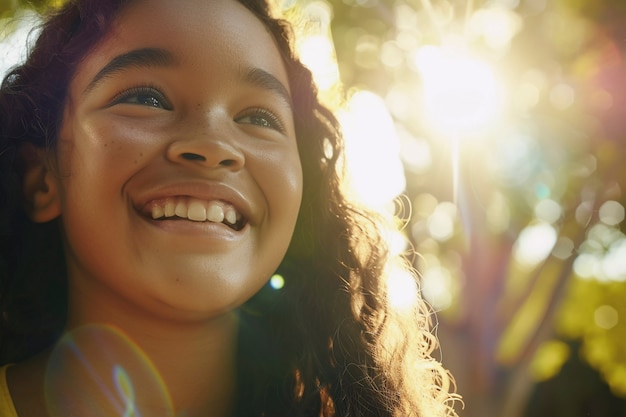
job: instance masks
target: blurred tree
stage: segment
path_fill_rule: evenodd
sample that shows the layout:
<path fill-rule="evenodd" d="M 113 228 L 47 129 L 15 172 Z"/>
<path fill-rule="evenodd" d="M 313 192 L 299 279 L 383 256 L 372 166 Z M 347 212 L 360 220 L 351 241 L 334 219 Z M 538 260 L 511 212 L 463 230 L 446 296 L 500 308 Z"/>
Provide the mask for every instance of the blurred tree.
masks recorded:
<path fill-rule="evenodd" d="M 624 206 L 623 137 L 626 132 L 623 114 L 626 80 L 620 41 L 626 38 L 623 27 L 626 8 L 622 1 L 497 1 L 427 1 L 346 0 L 334 2 L 333 32 L 343 83 L 376 92 L 386 101 L 404 139 L 407 192 L 414 206 L 409 234 L 419 254 L 417 265 L 423 276 L 422 290 L 439 312 L 443 359 L 453 370 L 466 403 L 465 416 L 521 416 L 535 383 L 558 375 L 563 364 L 580 353 L 568 340 L 581 340 L 580 356 L 603 376 L 615 398 L 624 397 L 625 311 L 619 295 L 626 286 L 626 258 L 622 228 Z M 499 120 L 477 132 L 434 129 L 422 98 L 428 87 L 419 60 L 428 46 L 463 54 L 473 54 L 488 62 L 501 74 L 508 95 Z M 611 415 L 626 415 L 626 402 L 617 399 Z M 448 85 L 469 69 L 461 66 L 449 71 Z M 470 97 L 467 112 L 480 105 L 483 94 Z M 578 415 L 601 415 L 601 409 L 581 408 Z M 428 158 L 412 158 L 411 150 L 428 154 Z M 577 387 L 569 381 L 572 394 Z"/>

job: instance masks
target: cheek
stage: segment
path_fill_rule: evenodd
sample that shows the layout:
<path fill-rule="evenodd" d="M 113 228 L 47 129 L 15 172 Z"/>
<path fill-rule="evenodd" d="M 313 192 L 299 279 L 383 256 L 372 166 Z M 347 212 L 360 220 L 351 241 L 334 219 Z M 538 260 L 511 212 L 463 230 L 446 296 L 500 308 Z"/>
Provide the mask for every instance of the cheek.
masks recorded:
<path fill-rule="evenodd" d="M 97 153 L 104 159 L 114 162 L 113 168 L 133 167 L 141 162 L 147 157 L 149 152 L 153 153 L 160 150 L 158 144 L 162 142 L 162 131 L 160 131 L 132 123 L 122 123 L 98 120 L 91 123 L 85 123 L 80 130 L 80 136 L 84 138 L 88 144 L 90 152 Z"/>
<path fill-rule="evenodd" d="M 269 155 L 260 170 L 262 177 L 262 185 L 270 206 L 272 208 L 282 216 L 294 222 L 297 216 L 302 198 L 303 178 L 301 163 L 296 148 L 286 152 Z"/>
<path fill-rule="evenodd" d="M 85 116 L 80 118 L 81 122 L 62 130 L 59 142 L 59 166 L 62 174 L 69 175 L 77 171 L 88 175 L 91 173 L 100 177 L 106 176 L 110 179 L 120 176 L 127 175 L 154 153 L 162 151 L 160 147 L 162 131 L 155 131 L 143 126 L 138 126 L 134 123 L 116 122 L 109 119 Z"/>
<path fill-rule="evenodd" d="M 299 157 L 297 152 L 283 152 L 265 153 L 264 158 L 257 158 L 252 161 L 247 161 L 248 167 L 264 196 L 267 206 L 267 218 L 263 228 L 264 241 L 260 243 L 262 248 L 259 255 L 264 261 L 270 269 L 266 272 L 273 273 L 285 255 L 292 239 L 299 212 L 303 190 L 303 176 Z"/>

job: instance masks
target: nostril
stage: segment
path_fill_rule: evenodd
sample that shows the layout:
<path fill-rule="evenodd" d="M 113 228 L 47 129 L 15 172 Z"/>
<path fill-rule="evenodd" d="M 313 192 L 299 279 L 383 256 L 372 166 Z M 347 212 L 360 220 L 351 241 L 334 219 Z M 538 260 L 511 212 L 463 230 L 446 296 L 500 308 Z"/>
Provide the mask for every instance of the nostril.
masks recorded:
<path fill-rule="evenodd" d="M 226 167 L 230 167 L 236 164 L 236 161 L 232 159 L 227 159 L 220 161 L 220 165 Z"/>
<path fill-rule="evenodd" d="M 204 156 L 194 153 L 193 153 L 186 152 L 181 154 L 181 157 L 186 160 L 193 161 L 206 161 L 206 159 Z"/>

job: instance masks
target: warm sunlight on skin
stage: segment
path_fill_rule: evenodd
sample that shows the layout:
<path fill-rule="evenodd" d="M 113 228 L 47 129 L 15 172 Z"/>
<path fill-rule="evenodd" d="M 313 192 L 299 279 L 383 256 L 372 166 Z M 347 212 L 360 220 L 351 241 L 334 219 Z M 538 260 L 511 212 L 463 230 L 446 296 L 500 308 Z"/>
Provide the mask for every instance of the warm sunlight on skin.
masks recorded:
<path fill-rule="evenodd" d="M 424 46 L 417 51 L 415 58 L 415 63 L 421 75 L 423 87 L 423 105 L 425 119 L 432 129 L 455 138 L 460 138 L 467 134 L 487 127 L 497 119 L 503 103 L 500 85 L 494 71 L 484 62 L 461 53 L 434 46 Z"/>

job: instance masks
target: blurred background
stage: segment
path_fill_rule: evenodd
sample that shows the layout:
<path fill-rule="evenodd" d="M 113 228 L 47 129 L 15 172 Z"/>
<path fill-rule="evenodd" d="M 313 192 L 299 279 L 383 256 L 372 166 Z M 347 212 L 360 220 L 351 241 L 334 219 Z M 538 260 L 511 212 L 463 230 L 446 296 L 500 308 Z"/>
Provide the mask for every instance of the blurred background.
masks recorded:
<path fill-rule="evenodd" d="M 626 236 L 623 232 L 626 177 L 626 0 L 283 0 L 279 5 L 298 26 L 300 57 L 313 71 L 325 101 L 336 110 L 345 130 L 354 196 L 375 207 L 393 207 L 406 224 L 398 251 L 413 247 L 422 293 L 437 313 L 441 360 L 453 373 L 466 407 L 458 412 L 465 417 L 626 417 Z M 0 0 L 0 69 L 2 73 L 22 57 L 27 36 L 36 20 L 29 11 L 57 1 Z"/>

